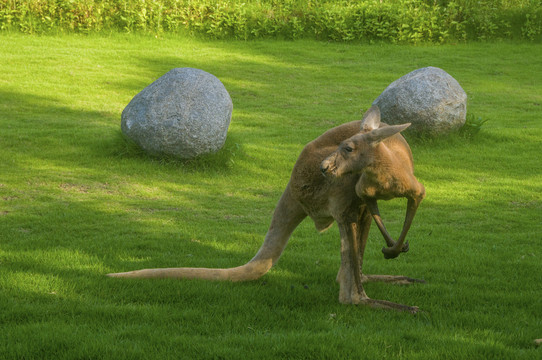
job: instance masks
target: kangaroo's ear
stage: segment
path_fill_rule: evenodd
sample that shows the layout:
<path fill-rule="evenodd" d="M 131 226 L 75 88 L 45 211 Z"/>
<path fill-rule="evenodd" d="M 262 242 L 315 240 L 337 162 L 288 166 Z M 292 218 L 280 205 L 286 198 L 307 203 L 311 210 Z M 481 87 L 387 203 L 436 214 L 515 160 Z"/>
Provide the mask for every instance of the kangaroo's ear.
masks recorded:
<path fill-rule="evenodd" d="M 374 130 L 379 128 L 381 116 L 379 108 L 377 105 L 373 105 L 370 109 L 366 111 L 363 117 L 361 124 L 361 131 L 365 131 L 366 132 Z"/>
<path fill-rule="evenodd" d="M 382 141 L 387 138 L 392 136 L 404 130 L 409 127 L 412 123 L 406 123 L 406 124 L 387 126 L 374 130 L 366 134 L 365 135 L 369 143 L 376 144 Z"/>

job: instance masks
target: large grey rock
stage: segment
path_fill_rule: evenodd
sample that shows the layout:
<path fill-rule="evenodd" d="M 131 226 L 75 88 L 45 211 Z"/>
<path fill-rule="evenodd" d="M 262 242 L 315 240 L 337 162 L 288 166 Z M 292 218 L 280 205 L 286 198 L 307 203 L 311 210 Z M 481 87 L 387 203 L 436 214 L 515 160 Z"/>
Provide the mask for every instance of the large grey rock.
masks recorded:
<path fill-rule="evenodd" d="M 168 155 L 184 159 L 193 158 L 200 155 L 217 151 L 224 145 L 231 117 L 233 106 L 230 96 L 224 86 L 218 78 L 202 70 L 191 68 L 175 68 L 164 75 L 145 88 L 131 100 L 122 113 L 121 128 L 123 133 L 151 155 Z"/>
<path fill-rule="evenodd" d="M 435 67 L 426 67 L 414 71 L 400 78 L 389 85 L 372 104 L 380 107 L 382 121 L 391 124 L 413 123 L 406 131 L 417 135 L 428 136 L 443 135 L 458 129 L 465 123 L 467 102 L 467 96 L 465 92 L 456 80 L 443 70 Z"/>

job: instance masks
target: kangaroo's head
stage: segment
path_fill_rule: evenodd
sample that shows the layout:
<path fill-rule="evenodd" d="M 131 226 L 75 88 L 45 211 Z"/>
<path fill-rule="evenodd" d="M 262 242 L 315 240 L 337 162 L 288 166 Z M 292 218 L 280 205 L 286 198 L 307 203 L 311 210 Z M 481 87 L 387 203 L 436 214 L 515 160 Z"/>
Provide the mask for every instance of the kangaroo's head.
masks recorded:
<path fill-rule="evenodd" d="M 339 177 L 351 173 L 360 173 L 367 167 L 373 164 L 377 151 L 381 150 L 379 147 L 380 142 L 396 134 L 410 126 L 410 123 L 392 126 L 386 126 L 379 128 L 380 124 L 380 111 L 378 106 L 372 106 L 364 115 L 362 120 L 360 132 L 353 136 L 343 141 L 334 152 L 327 157 L 321 164 L 321 170 L 324 176 L 330 176 Z"/>

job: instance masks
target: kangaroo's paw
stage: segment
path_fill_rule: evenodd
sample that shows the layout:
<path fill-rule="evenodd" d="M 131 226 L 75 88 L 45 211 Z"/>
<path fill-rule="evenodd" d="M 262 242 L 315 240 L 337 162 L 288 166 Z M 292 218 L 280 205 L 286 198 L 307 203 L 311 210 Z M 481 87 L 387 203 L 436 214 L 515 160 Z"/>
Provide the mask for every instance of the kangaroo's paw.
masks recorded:
<path fill-rule="evenodd" d="M 415 283 L 425 283 L 425 281 L 420 279 L 416 279 L 404 276 L 384 275 L 365 275 L 365 273 L 362 277 L 362 283 L 371 282 L 383 282 L 397 284 L 405 285 L 409 285 Z"/>

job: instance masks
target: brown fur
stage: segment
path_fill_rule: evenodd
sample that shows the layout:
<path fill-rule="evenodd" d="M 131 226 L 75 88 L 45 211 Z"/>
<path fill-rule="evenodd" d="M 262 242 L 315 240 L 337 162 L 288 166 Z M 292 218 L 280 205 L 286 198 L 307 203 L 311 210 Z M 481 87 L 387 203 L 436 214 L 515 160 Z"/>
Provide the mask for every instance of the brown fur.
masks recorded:
<path fill-rule="evenodd" d="M 409 125 L 388 126 L 380 123 L 380 113 L 377 107 L 371 107 L 362 121 L 355 121 L 333 128 L 305 146 L 294 166 L 290 180 L 276 207 L 269 230 L 261 247 L 252 260 L 240 267 L 225 269 L 190 268 L 150 269 L 108 275 L 115 277 L 144 278 L 193 278 L 240 281 L 257 279 L 267 272 L 278 260 L 291 234 L 304 218 L 308 216 L 313 220 L 317 229 L 323 231 L 332 225 L 335 220 L 338 224 L 341 238 L 341 266 L 336 280 L 340 283 L 339 301 L 343 303 L 362 304 L 382 308 L 416 312 L 417 308 L 381 300 L 372 300 L 366 295 L 362 284 L 367 281 L 381 281 L 405 284 L 419 281 L 401 276 L 361 275 L 363 255 L 372 219 L 376 222 L 388 246 L 382 250 L 386 258 L 392 258 L 408 250 L 408 244 L 404 241 L 417 207 L 425 195 L 424 187 L 414 177 L 412 156 L 409 146 L 399 133 Z M 377 200 L 405 197 L 409 200 L 403 229 L 397 243 L 388 234 L 378 212 Z"/>

